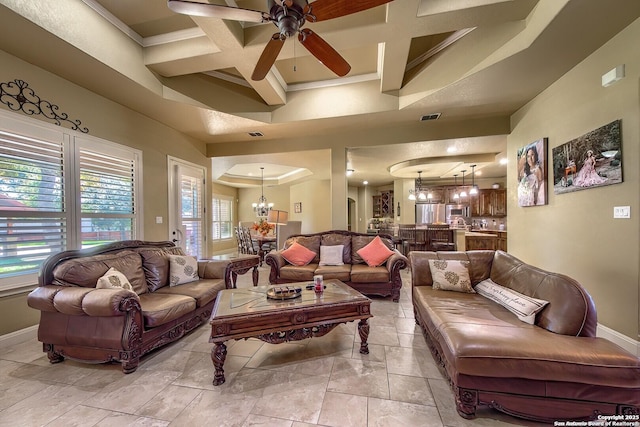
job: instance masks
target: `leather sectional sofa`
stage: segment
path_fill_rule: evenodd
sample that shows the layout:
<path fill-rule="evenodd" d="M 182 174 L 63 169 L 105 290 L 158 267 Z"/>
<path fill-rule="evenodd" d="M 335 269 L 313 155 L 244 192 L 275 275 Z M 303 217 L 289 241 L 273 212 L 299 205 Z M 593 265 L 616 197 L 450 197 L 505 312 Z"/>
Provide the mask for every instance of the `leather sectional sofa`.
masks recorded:
<path fill-rule="evenodd" d="M 527 264 L 502 251 L 470 251 L 466 252 L 412 252 L 409 256 L 411 267 L 413 305 L 417 324 L 421 326 L 433 355 L 450 381 L 455 398 L 458 413 L 465 418 L 473 418 L 478 405 L 486 405 L 514 416 L 550 423 L 559 420 L 590 420 L 605 415 L 637 416 L 640 412 L 640 359 L 608 340 L 596 337 L 597 316 L 592 298 L 578 282 L 566 276 L 545 271 Z M 478 293 L 459 292 L 433 288 L 432 266 L 437 266 L 436 260 L 468 260 L 470 282 L 474 289 L 481 292 L 478 284 L 486 279 L 505 288 L 519 292 L 526 298 L 548 301 L 538 313 L 530 318 L 533 324 L 526 323 L 503 306 Z"/>
<path fill-rule="evenodd" d="M 391 296 L 394 302 L 398 302 L 402 285 L 400 271 L 408 266 L 408 259 L 396 249 L 391 236 L 382 234 L 377 236 L 392 253 L 381 266 L 369 266 L 357 252 L 373 241 L 377 235 L 372 235 L 341 230 L 334 230 L 312 234 L 302 234 L 290 236 L 280 250 L 272 251 L 265 256 L 265 262 L 271 267 L 269 279 L 271 284 L 281 284 L 306 281 L 312 282 L 314 275 L 322 275 L 324 279 L 338 279 L 365 295 Z M 294 241 L 313 252 L 315 256 L 305 265 L 293 265 L 283 255 L 284 250 L 292 246 Z M 343 245 L 342 260 L 342 265 L 321 265 L 321 246 L 338 246 Z"/>
<path fill-rule="evenodd" d="M 41 311 L 38 336 L 51 363 L 61 362 L 66 358 L 92 363 L 119 361 L 125 374 L 136 370 L 141 356 L 154 349 L 178 339 L 209 319 L 219 290 L 230 287 L 229 261 L 197 261 L 197 280 L 171 287 L 169 255 L 184 255 L 181 249 L 170 242 L 145 242 L 136 240 L 113 243 L 85 250 L 60 252 L 49 257 L 41 267 L 38 287 L 28 295 L 28 306 Z M 125 275 L 134 290 L 118 288 L 96 288 L 96 282 L 112 267 Z"/>

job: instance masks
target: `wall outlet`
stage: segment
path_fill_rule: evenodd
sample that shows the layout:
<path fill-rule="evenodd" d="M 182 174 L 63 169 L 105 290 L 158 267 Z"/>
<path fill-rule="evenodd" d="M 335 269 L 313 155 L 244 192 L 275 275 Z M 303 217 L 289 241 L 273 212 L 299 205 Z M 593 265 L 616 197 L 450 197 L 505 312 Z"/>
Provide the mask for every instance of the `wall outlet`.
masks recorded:
<path fill-rule="evenodd" d="M 613 216 L 615 218 L 622 218 L 626 219 L 630 218 L 630 206 L 617 206 L 612 209 L 614 209 Z"/>

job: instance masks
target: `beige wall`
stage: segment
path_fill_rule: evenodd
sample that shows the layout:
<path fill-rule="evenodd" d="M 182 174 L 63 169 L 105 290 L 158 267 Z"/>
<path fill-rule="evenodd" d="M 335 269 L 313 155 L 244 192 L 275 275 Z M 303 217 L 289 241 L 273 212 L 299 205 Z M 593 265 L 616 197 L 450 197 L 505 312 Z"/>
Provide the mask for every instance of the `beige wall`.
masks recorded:
<path fill-rule="evenodd" d="M 329 180 L 313 180 L 290 186 L 290 220 L 302 221 L 301 230 L 303 234 L 332 230 L 331 195 L 331 188 Z M 294 212 L 294 204 L 299 202 L 302 203 L 302 212 L 298 214 Z"/>
<path fill-rule="evenodd" d="M 169 237 L 166 222 L 162 224 L 155 224 L 155 216 L 161 216 L 168 219 L 168 187 L 167 156 L 172 156 L 206 167 L 210 179 L 210 160 L 204 155 L 205 147 L 203 143 L 188 137 L 160 123 L 73 84 L 4 52 L 0 50 L 0 82 L 6 82 L 18 79 L 24 80 L 41 98 L 59 106 L 60 112 L 68 114 L 71 119 L 78 120 L 89 129 L 89 135 L 101 138 L 138 149 L 143 152 L 143 223 L 144 240 L 165 240 Z M 26 303 L 26 293 L 8 297 L 0 298 L 0 336 L 36 324 L 39 318 L 38 312 L 29 308 Z M 33 116 L 33 119 L 52 123 L 41 116 Z M 0 109 L 10 111 L 6 105 L 0 103 Z M 218 248 L 209 247 L 210 252 L 218 250 Z M 231 242 L 230 246 L 235 248 L 235 243 Z M 24 117 L 22 113 L 13 113 Z"/>
<path fill-rule="evenodd" d="M 583 284 L 593 296 L 598 312 L 599 323 L 637 341 L 640 329 L 639 278 L 639 205 L 640 113 L 639 98 L 640 58 L 637 54 L 637 43 L 640 38 L 640 19 L 630 26 L 547 89 L 512 117 L 512 132 L 508 138 L 508 152 L 510 163 L 508 171 L 508 248 L 514 255 L 539 267 L 571 276 Z M 517 180 L 515 162 L 517 149 L 542 137 L 549 137 L 548 159 L 551 159 L 551 149 L 617 119 L 622 119 L 623 183 L 554 196 L 552 184 L 552 170 L 547 172 L 549 194 L 547 206 L 523 208 L 517 207 L 516 192 Z M 601 87 L 601 75 L 621 64 L 626 64 L 626 78 L 607 88 Z M 631 219 L 613 219 L 613 206 L 631 206 Z"/>

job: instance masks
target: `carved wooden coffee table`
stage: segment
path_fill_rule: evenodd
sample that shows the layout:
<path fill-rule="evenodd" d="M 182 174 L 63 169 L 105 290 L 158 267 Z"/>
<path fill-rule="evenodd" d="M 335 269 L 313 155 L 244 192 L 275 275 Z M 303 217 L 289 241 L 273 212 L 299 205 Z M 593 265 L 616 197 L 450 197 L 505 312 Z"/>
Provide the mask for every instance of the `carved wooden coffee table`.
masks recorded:
<path fill-rule="evenodd" d="M 326 280 L 324 293 L 319 296 L 305 287 L 311 282 L 291 283 L 286 286 L 303 288 L 301 294 L 298 298 L 282 300 L 267 299 L 266 292 L 272 286 L 261 286 L 249 288 L 220 290 L 210 319 L 211 329 L 210 343 L 215 343 L 211 356 L 215 369 L 213 385 L 222 385 L 225 381 L 223 366 L 226 358 L 227 349 L 225 343 L 232 339 L 239 340 L 253 337 L 269 343 L 275 344 L 323 336 L 335 328 L 339 324 L 358 320 L 358 330 L 361 340 L 360 353 L 368 354 L 368 344 L 370 309 L 371 300 L 352 288 L 338 280 Z"/>
<path fill-rule="evenodd" d="M 222 255 L 212 256 L 211 259 L 216 260 L 226 260 L 230 261 L 227 268 L 228 277 L 226 278 L 227 286 L 230 287 L 236 288 L 238 274 L 245 274 L 252 268 L 252 276 L 253 286 L 257 286 L 259 278 L 258 267 L 260 263 L 260 258 L 258 255 L 246 254 Z"/>

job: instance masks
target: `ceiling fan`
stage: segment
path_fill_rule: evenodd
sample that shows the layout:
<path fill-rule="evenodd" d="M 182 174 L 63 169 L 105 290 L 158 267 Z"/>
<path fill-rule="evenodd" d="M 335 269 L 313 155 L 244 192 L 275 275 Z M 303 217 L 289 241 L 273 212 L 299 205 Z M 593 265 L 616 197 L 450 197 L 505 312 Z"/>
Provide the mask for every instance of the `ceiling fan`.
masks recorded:
<path fill-rule="evenodd" d="M 394 0 L 317 0 L 311 3 L 307 0 L 267 0 L 269 13 L 254 10 L 183 0 L 168 0 L 168 7 L 174 12 L 190 15 L 259 23 L 273 22 L 278 28 L 280 32 L 273 34 L 262 53 L 255 67 L 251 78 L 256 81 L 264 79 L 274 63 L 284 44 L 287 37 L 293 37 L 297 32 L 300 43 L 314 56 L 328 68 L 340 77 L 344 76 L 350 71 L 351 67 L 343 57 L 323 39 L 313 31 L 307 28 L 301 29 L 307 21 L 316 22 L 332 19 L 359 12 L 388 3 Z"/>

